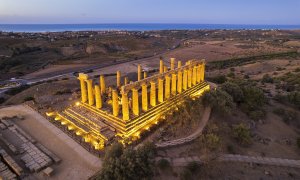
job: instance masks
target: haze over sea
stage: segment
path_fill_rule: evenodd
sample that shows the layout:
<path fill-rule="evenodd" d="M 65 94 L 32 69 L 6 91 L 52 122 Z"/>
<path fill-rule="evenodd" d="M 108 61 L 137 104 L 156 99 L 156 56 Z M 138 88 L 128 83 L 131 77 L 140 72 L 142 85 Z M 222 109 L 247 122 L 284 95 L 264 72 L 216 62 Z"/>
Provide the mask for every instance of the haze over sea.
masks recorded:
<path fill-rule="evenodd" d="M 52 32 L 75 31 L 90 31 L 113 30 L 118 30 L 139 31 L 162 30 L 189 30 L 210 29 L 228 29 L 232 30 L 247 29 L 282 29 L 287 30 L 300 29 L 300 25 L 249 25 L 227 24 L 153 24 L 147 24 L 137 23 L 133 24 L 126 23 L 122 24 L 0 24 L 0 31 L 11 32 Z"/>

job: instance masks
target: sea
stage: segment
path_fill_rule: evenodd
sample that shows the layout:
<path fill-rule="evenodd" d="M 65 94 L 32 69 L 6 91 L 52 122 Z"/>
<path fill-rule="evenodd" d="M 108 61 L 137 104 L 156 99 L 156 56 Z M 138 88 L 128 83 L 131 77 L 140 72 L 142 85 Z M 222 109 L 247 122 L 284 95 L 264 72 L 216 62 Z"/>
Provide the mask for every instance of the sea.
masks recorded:
<path fill-rule="evenodd" d="M 249 25 L 227 24 L 157 24 L 142 23 L 138 24 L 0 24 L 0 31 L 7 32 L 53 32 L 76 31 L 99 31 L 116 30 L 139 31 L 167 30 L 206 30 L 219 29 L 236 30 L 251 29 L 255 30 L 262 29 L 269 30 L 274 29 L 289 30 L 293 30 L 297 29 L 300 30 L 300 25 Z"/>

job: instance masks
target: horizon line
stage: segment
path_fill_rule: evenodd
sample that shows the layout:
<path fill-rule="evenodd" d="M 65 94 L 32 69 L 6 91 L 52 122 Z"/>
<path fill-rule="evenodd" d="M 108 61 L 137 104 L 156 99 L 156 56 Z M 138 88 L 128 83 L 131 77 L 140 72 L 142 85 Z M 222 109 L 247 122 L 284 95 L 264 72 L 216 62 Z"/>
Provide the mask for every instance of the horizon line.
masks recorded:
<path fill-rule="evenodd" d="M 121 22 L 122 23 L 117 22 L 119 23 L 0 23 L 0 25 L 93 25 L 97 24 L 101 25 L 110 24 L 110 25 L 115 24 L 161 24 L 180 25 L 247 25 L 256 25 L 275 26 L 300 26 L 300 24 L 254 24 L 250 23 L 248 24 L 240 23 L 242 24 L 236 23 L 198 23 L 165 23 L 153 22 L 147 23 L 141 22 L 143 23 L 137 22 L 125 22 L 127 23 Z"/>

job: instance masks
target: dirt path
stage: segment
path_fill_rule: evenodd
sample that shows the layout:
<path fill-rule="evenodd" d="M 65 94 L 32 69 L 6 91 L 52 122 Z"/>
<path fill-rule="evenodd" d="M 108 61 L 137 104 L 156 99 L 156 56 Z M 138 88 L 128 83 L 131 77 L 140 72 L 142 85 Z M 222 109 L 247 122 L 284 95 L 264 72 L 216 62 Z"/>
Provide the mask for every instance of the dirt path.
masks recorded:
<path fill-rule="evenodd" d="M 279 158 L 273 158 L 257 156 L 249 156 L 234 154 L 224 154 L 219 157 L 215 160 L 222 162 L 234 162 L 253 163 L 267 165 L 278 166 L 296 168 L 300 168 L 300 160 L 296 160 Z M 155 161 L 159 161 L 161 159 L 165 159 L 169 161 L 173 166 L 185 166 L 190 163 L 193 162 L 199 163 L 200 164 L 204 162 L 197 156 L 192 156 L 190 157 L 173 158 L 167 157 L 157 157 Z"/>
<path fill-rule="evenodd" d="M 200 122 L 200 124 L 196 131 L 192 134 L 186 137 L 169 141 L 164 142 L 155 144 L 157 148 L 164 148 L 174 146 L 185 144 L 185 143 L 190 142 L 194 140 L 200 136 L 210 117 L 211 109 L 210 107 L 206 107 L 204 111 L 204 113 Z"/>
<path fill-rule="evenodd" d="M 100 159 L 92 155 L 59 129 L 46 120 L 46 119 L 39 114 L 28 107 L 22 105 L 18 105 L 0 109 L 0 117 L 6 116 L 21 115 L 25 117 L 25 120 L 21 120 L 16 122 L 22 129 L 28 133 L 60 158 L 63 159 L 61 163 L 57 165 L 53 165 L 54 170 L 55 174 L 49 179 L 58 179 L 56 180 L 64 179 L 68 180 L 69 179 L 75 180 L 80 179 L 87 179 L 91 176 L 101 168 L 101 163 Z M 39 179 L 44 178 L 40 173 L 33 175 L 32 179 Z"/>

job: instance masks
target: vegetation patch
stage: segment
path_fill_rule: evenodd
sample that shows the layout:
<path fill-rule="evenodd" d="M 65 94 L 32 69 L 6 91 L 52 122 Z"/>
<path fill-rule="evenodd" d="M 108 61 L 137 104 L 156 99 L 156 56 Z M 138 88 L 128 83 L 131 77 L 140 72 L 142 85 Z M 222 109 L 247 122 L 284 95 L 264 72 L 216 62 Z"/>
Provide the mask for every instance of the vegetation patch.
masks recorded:
<path fill-rule="evenodd" d="M 237 141 L 240 145 L 250 145 L 251 143 L 250 129 L 248 127 L 247 128 L 245 124 L 241 123 L 241 124 L 234 126 L 232 130 L 233 136 Z"/>
<path fill-rule="evenodd" d="M 120 144 L 114 144 L 110 147 L 106 151 L 103 163 L 103 166 L 100 172 L 90 179 L 101 180 L 108 180 L 115 179 L 130 180 L 151 179 L 154 175 L 154 170 L 155 164 L 154 160 L 155 154 L 155 148 L 153 144 L 147 143 L 146 144 L 136 149 L 136 150 L 130 147 L 125 148 Z"/>

